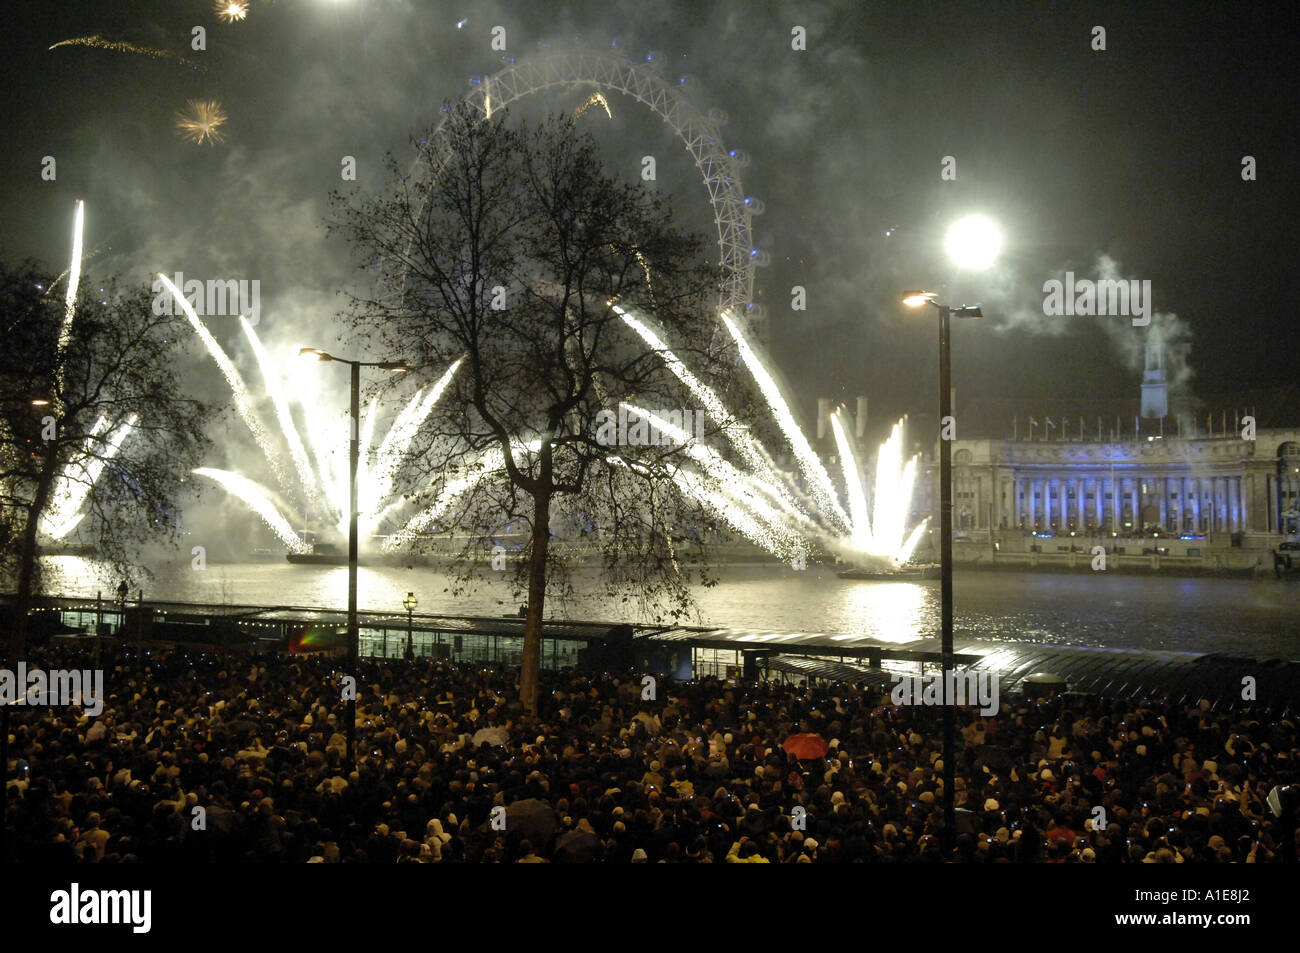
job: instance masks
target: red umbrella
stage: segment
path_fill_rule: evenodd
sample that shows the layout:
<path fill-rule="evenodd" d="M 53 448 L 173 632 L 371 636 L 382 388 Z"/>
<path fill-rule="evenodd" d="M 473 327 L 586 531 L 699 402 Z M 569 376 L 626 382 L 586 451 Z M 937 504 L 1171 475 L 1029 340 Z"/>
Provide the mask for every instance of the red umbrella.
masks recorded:
<path fill-rule="evenodd" d="M 826 740 L 819 735 L 807 733 L 793 735 L 786 739 L 782 746 L 784 750 L 801 760 L 810 760 L 824 758 L 828 752 L 829 746 Z"/>

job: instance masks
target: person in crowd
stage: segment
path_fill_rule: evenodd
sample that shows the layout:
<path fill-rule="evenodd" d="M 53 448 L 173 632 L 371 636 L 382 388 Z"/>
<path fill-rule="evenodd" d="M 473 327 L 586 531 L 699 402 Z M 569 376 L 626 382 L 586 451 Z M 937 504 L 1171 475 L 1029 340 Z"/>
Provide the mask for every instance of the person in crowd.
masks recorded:
<path fill-rule="evenodd" d="M 357 711 L 357 764 L 346 762 L 346 705 L 338 697 L 336 662 L 322 657 L 147 650 L 131 646 L 105 659 L 103 710 L 94 716 L 77 708 L 12 708 L 6 790 L 10 852 L 19 861 L 83 863 L 164 862 L 373 863 L 593 862 L 602 863 L 1281 863 L 1295 828 L 1275 818 L 1264 802 L 1274 785 L 1295 783 L 1300 744 L 1294 720 L 1275 720 L 1257 710 L 1149 699 L 1006 697 L 996 719 L 962 708 L 957 772 L 958 837 L 944 847 L 940 716 L 925 706 L 894 706 L 880 688 L 849 684 L 666 682 L 652 712 L 628 679 L 566 670 L 543 672 L 540 711 L 528 716 L 516 699 L 517 669 L 425 659 L 385 667 L 363 660 Z M 85 669 L 89 661 L 63 646 L 31 650 L 28 666 Z M 819 733 L 831 746 L 825 758 L 800 761 L 781 746 L 791 734 Z M 493 808 L 529 800 L 527 837 L 492 825 Z"/>

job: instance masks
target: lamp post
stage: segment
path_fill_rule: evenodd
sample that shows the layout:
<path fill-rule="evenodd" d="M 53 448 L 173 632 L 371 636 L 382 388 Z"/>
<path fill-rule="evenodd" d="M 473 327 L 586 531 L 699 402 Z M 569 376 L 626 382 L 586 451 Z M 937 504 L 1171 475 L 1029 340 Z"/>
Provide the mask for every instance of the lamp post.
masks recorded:
<path fill-rule="evenodd" d="M 955 711 L 953 705 L 953 596 L 952 573 L 953 504 L 952 495 L 951 441 L 943 438 L 941 431 L 940 447 L 941 625 L 942 684 L 944 688 L 943 745 L 944 777 L 943 803 L 944 807 L 944 855 L 953 848 L 955 834 Z M 945 427 L 951 415 L 950 321 L 952 315 L 970 318 L 983 317 L 978 306 L 949 307 L 935 302 L 935 293 L 917 291 L 906 293 L 902 301 L 909 306 L 918 307 L 929 303 L 939 311 L 940 381 L 940 427 Z"/>
<path fill-rule="evenodd" d="M 359 454 L 359 414 L 360 368 L 373 367 L 401 372 L 409 371 L 409 366 L 403 362 L 365 362 L 338 358 L 319 348 L 301 348 L 298 356 L 321 361 L 334 361 L 347 364 L 350 368 L 350 420 L 351 426 L 349 452 L 349 542 L 347 627 L 348 675 L 352 678 L 354 690 L 347 703 L 347 758 L 350 770 L 355 768 L 355 741 L 357 664 L 358 650 L 357 592 L 358 546 L 358 499 L 357 477 Z"/>
<path fill-rule="evenodd" d="M 408 615 L 408 635 L 405 656 L 406 661 L 414 661 L 413 640 L 413 636 L 412 632 L 413 624 L 412 617 L 414 609 L 418 606 L 418 601 L 412 592 L 408 592 L 403 604 L 407 611 Z"/>
<path fill-rule="evenodd" d="M 943 763 L 944 854 L 946 858 L 955 847 L 955 736 L 952 554 L 953 525 L 951 442 L 941 433 L 952 417 L 951 398 L 950 326 L 952 317 L 982 318 L 980 306 L 961 306 L 954 308 L 937 302 L 935 292 L 910 291 L 903 294 L 903 303 L 910 307 L 934 306 L 939 313 L 940 493 L 941 573 L 941 659 L 944 706 L 943 725 Z M 944 243 L 948 254 L 959 267 L 981 271 L 993 263 L 1001 245 L 1001 235 L 995 224 L 981 216 L 973 216 L 954 223 Z"/>

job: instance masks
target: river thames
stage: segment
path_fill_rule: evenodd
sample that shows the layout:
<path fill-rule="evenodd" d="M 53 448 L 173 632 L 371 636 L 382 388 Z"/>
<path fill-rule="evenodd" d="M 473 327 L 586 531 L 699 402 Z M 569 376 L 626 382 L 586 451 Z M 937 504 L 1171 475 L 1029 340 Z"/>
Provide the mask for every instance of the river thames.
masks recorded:
<path fill-rule="evenodd" d="M 956 637 L 986 641 L 1222 653 L 1243 656 L 1300 658 L 1300 583 L 1272 578 L 1161 577 L 1090 573 L 957 571 L 954 586 Z M 937 581 L 892 583 L 843 580 L 823 566 L 797 572 L 786 566 L 739 566 L 716 569 L 719 585 L 695 590 L 699 617 L 686 620 L 692 624 L 778 631 L 861 635 L 902 643 L 938 634 L 940 589 Z M 346 608 L 347 567 L 290 565 L 286 562 L 211 564 L 201 571 L 179 562 L 154 568 L 158 578 L 142 584 L 146 600 Z M 360 609 L 403 613 L 401 602 L 409 590 L 417 595 L 420 613 L 494 616 L 512 614 L 522 600 L 489 571 L 472 591 L 454 597 L 449 577 L 429 568 L 361 567 L 358 578 Z M 593 574 L 574 573 L 578 596 L 565 602 L 548 600 L 547 617 L 591 621 L 647 621 L 601 595 Z M 99 590 L 109 599 L 118 582 L 78 556 L 48 557 L 47 592 L 94 597 Z"/>

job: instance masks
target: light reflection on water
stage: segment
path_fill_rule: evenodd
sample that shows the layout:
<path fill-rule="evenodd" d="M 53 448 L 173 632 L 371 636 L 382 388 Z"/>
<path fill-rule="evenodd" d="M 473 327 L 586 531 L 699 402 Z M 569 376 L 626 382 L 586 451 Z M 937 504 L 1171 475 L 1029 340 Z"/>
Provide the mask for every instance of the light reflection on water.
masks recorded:
<path fill-rule="evenodd" d="M 970 571 L 955 575 L 955 628 L 958 639 L 1157 649 L 1300 658 L 1300 589 L 1294 581 L 1273 579 L 1144 577 L 1088 573 L 1073 574 Z M 784 632 L 809 632 L 870 637 L 902 643 L 939 634 L 939 582 L 893 583 L 842 580 L 821 566 L 797 572 L 787 566 L 719 568 L 719 585 L 696 591 L 701 624 Z M 346 567 L 297 566 L 283 562 L 209 565 L 205 571 L 191 570 L 188 558 L 154 568 L 158 578 L 144 588 L 146 599 L 242 604 L 346 607 Z M 447 576 L 428 568 L 362 567 L 357 577 L 360 608 L 403 614 L 401 603 L 408 590 L 417 594 L 420 612 L 454 615 L 513 615 L 522 600 L 505 581 L 488 572 L 475 590 L 453 597 Z M 96 565 L 78 556 L 48 557 L 48 590 L 93 597 L 98 588 L 110 599 L 120 579 L 96 573 Z M 642 621 L 623 614 L 593 587 L 566 603 L 548 602 L 548 616 L 603 621 Z"/>

